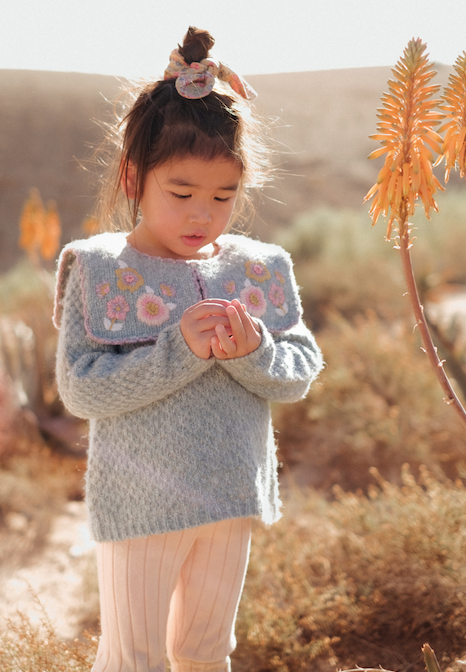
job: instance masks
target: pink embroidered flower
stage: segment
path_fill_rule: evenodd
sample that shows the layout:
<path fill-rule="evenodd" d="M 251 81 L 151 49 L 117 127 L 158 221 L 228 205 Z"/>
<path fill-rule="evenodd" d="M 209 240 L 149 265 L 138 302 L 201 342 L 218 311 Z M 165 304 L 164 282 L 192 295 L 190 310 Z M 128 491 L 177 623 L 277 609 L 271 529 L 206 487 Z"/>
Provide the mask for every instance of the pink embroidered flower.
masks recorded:
<path fill-rule="evenodd" d="M 234 281 L 232 280 L 224 283 L 223 286 L 224 289 L 227 294 L 233 294 L 236 290 L 236 286 Z"/>
<path fill-rule="evenodd" d="M 272 282 L 268 295 L 269 300 L 271 301 L 274 306 L 282 306 L 285 301 L 285 296 L 282 288 Z"/>
<path fill-rule="evenodd" d="M 164 283 L 160 284 L 160 289 L 163 295 L 164 295 L 168 297 L 172 297 L 176 295 L 176 290 L 172 285 L 168 285 L 168 284 Z"/>
<path fill-rule="evenodd" d="M 137 315 L 138 319 L 146 324 L 153 326 L 163 324 L 169 317 L 169 308 L 164 302 L 162 298 L 152 293 L 146 293 L 138 298 L 137 303 Z"/>
<path fill-rule="evenodd" d="M 246 269 L 246 276 L 262 283 L 263 282 L 271 278 L 271 274 L 264 263 L 259 261 L 245 261 Z"/>
<path fill-rule="evenodd" d="M 251 285 L 249 285 L 240 291 L 240 301 L 245 304 L 248 311 L 253 317 L 261 317 L 266 312 L 267 306 L 266 300 L 263 291 L 258 287 Z"/>
<path fill-rule="evenodd" d="M 274 273 L 276 278 L 282 285 L 285 283 L 285 279 L 282 273 L 278 270 L 274 270 Z"/>
<path fill-rule="evenodd" d="M 106 314 L 109 319 L 114 320 L 118 320 L 125 321 L 127 312 L 130 310 L 130 307 L 122 295 L 118 295 L 112 299 L 107 302 L 107 310 Z"/>
<path fill-rule="evenodd" d="M 144 280 L 140 274 L 132 268 L 128 267 L 129 268 L 118 268 L 115 272 L 118 278 L 117 285 L 122 291 L 128 290 L 132 293 L 144 284 Z"/>
<path fill-rule="evenodd" d="M 99 298 L 102 298 L 109 293 L 110 289 L 110 284 L 107 280 L 96 285 L 96 293 Z"/>

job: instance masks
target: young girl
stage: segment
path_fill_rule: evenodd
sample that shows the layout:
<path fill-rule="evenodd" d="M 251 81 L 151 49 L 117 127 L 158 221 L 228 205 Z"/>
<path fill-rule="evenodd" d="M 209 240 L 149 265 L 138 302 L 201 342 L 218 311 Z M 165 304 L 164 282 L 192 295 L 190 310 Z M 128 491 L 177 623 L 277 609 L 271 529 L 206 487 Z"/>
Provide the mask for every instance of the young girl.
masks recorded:
<path fill-rule="evenodd" d="M 234 624 L 248 559 L 252 516 L 270 524 L 280 518 L 274 441 L 269 401 L 293 402 L 303 397 L 322 366 L 321 354 L 301 318 L 301 308 L 290 260 L 281 248 L 226 233 L 235 207 L 247 188 L 260 180 L 262 150 L 248 102 L 253 92 L 239 76 L 207 56 L 214 42 L 208 32 L 190 28 L 181 47 L 173 52 L 163 80 L 143 89 L 118 129 L 122 132 L 109 211 L 115 218 L 120 187 L 134 224 L 131 233 L 106 233 L 67 245 L 60 256 L 55 321 L 60 328 L 57 373 L 61 397 L 71 413 L 91 421 L 86 493 L 91 531 L 97 541 L 102 631 L 94 672 L 162 672 L 166 651 L 174 672 L 229 671 L 229 655 L 235 647 Z"/>

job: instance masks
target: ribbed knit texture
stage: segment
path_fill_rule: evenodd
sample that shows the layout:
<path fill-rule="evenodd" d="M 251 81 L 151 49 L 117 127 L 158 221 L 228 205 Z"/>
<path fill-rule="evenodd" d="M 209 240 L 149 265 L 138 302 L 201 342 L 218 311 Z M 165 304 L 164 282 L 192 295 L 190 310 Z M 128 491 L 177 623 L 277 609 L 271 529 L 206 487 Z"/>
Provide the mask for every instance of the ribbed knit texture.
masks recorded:
<path fill-rule="evenodd" d="M 57 376 L 60 393 L 67 408 L 76 416 L 90 419 L 90 440 L 86 492 L 92 534 L 97 541 L 119 540 L 184 529 L 230 518 L 260 515 L 265 523 L 272 523 L 280 517 L 274 440 L 268 401 L 295 401 L 305 395 L 322 366 L 321 354 L 312 336 L 301 320 L 291 329 L 272 335 L 262 322 L 262 342 L 257 350 L 244 357 L 224 361 L 199 359 L 188 347 L 181 333 L 178 321 L 160 329 L 155 343 L 104 344 L 90 337 L 85 328 L 82 287 L 77 265 L 73 264 L 65 287 L 58 287 L 62 313 L 57 362 Z M 225 253 L 210 265 L 204 260 L 199 269 L 231 267 L 236 255 Z M 154 266 L 160 265 L 164 260 L 153 259 Z"/>

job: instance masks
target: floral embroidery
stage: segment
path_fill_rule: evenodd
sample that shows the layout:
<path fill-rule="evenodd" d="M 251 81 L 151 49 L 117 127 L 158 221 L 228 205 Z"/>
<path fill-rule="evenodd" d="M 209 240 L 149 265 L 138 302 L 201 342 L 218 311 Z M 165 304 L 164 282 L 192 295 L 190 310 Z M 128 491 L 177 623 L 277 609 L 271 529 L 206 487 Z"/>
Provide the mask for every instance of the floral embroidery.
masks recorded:
<path fill-rule="evenodd" d="M 285 315 L 288 311 L 288 306 L 285 300 L 285 295 L 283 289 L 274 283 L 272 283 L 268 295 L 268 297 L 272 304 L 276 307 L 275 312 L 281 316 Z"/>
<path fill-rule="evenodd" d="M 116 297 L 108 301 L 107 304 L 106 318 L 104 318 L 104 324 L 106 329 L 110 331 L 117 331 L 121 330 L 123 326 L 123 322 L 126 318 L 126 314 L 130 309 L 130 307 L 122 295 L 117 295 Z"/>
<path fill-rule="evenodd" d="M 123 291 L 128 290 L 132 293 L 142 286 L 144 283 L 142 276 L 136 271 L 129 267 L 124 268 L 118 268 L 115 272 L 118 278 L 117 285 L 119 289 Z"/>
<path fill-rule="evenodd" d="M 282 285 L 285 284 L 285 279 L 282 273 L 278 270 L 274 270 L 274 273 L 276 278 Z"/>
<path fill-rule="evenodd" d="M 151 292 L 139 297 L 137 301 L 137 315 L 138 319 L 146 324 L 153 326 L 162 324 L 168 319 L 170 310 L 168 305 L 164 303 L 163 299 Z"/>
<path fill-rule="evenodd" d="M 248 311 L 253 317 L 261 317 L 266 312 L 267 306 L 266 300 L 263 291 L 258 287 L 256 287 L 250 284 L 245 286 L 246 287 L 240 291 L 240 301 L 245 304 Z"/>
<path fill-rule="evenodd" d="M 110 289 L 110 284 L 107 280 L 96 285 L 95 289 L 96 293 L 99 298 L 102 298 L 109 293 Z"/>
<path fill-rule="evenodd" d="M 259 261 L 245 261 L 246 269 L 246 276 L 262 283 L 263 282 L 271 278 L 271 274 L 264 263 Z"/>
<path fill-rule="evenodd" d="M 231 280 L 224 283 L 223 286 L 224 289 L 227 294 L 233 294 L 236 290 L 236 286 L 234 281 L 232 280 Z"/>
<path fill-rule="evenodd" d="M 164 295 L 168 297 L 172 297 L 176 295 L 176 290 L 172 285 L 168 285 L 168 284 L 164 283 L 160 284 L 160 289 L 163 295 Z"/>
<path fill-rule="evenodd" d="M 272 282 L 268 295 L 268 297 L 274 306 L 278 306 L 284 303 L 285 299 L 284 293 L 282 288 L 273 283 Z"/>

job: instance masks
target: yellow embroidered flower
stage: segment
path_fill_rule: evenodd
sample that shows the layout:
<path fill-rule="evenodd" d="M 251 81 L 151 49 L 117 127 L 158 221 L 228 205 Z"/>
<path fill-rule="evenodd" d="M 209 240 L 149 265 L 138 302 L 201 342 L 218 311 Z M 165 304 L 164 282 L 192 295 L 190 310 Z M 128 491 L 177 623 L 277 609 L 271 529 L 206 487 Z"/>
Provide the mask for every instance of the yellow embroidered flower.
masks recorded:
<path fill-rule="evenodd" d="M 387 154 L 384 166 L 379 173 L 377 182 L 366 195 L 365 201 L 374 198 L 369 212 L 374 225 L 381 213 L 389 217 L 387 231 L 387 240 L 391 235 L 393 223 L 404 221 L 414 213 L 415 201 L 420 197 L 424 204 L 426 215 L 429 219 L 431 209 L 437 210 L 437 204 L 433 197 L 435 191 L 444 189 L 432 172 L 433 155 L 430 149 L 440 155 L 442 139 L 433 129 L 443 118 L 442 114 L 434 111 L 439 101 L 429 99 L 440 87 L 426 85 L 437 74 L 432 69 L 424 52 L 427 46 L 418 39 L 410 41 L 401 58 L 393 70 L 396 80 L 388 80 L 389 93 L 382 95 L 383 107 L 378 110 L 378 133 L 369 137 L 381 141 L 382 147 L 372 152 L 368 158 L 373 159 Z"/>
<path fill-rule="evenodd" d="M 127 268 L 120 268 L 115 271 L 116 276 L 118 277 L 117 286 L 123 291 L 128 290 L 132 293 L 142 286 L 144 283 L 142 276 L 138 272 L 128 266 Z"/>
<path fill-rule="evenodd" d="M 259 261 L 245 261 L 246 269 L 246 276 L 262 283 L 263 282 L 271 278 L 271 274 L 264 263 Z"/>
<path fill-rule="evenodd" d="M 457 164 L 462 178 L 466 173 L 466 51 L 463 55 L 458 57 L 454 65 L 456 75 L 450 74 L 448 82 L 449 86 L 445 88 L 442 97 L 443 104 L 439 106 L 444 112 L 444 117 L 448 120 L 438 132 L 446 131 L 443 142 L 441 158 L 445 159 L 446 168 L 445 173 L 445 182 L 448 182 L 450 171 Z"/>

